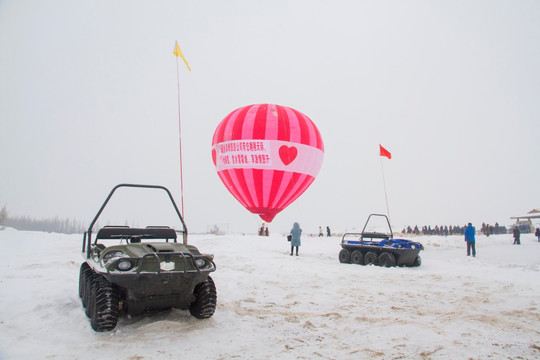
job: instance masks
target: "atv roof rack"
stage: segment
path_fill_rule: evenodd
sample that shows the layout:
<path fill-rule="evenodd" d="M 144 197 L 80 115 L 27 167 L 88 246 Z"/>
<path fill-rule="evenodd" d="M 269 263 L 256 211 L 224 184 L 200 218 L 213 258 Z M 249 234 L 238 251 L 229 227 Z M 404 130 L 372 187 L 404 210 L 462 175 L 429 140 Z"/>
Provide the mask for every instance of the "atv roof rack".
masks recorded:
<path fill-rule="evenodd" d="M 125 226 L 118 227 L 112 226 L 107 226 L 102 228 L 97 232 L 95 242 L 99 239 L 128 239 L 134 236 L 136 236 L 147 239 L 174 239 L 176 243 L 177 238 L 175 230 L 169 227 L 156 227 L 136 228 L 132 228 Z"/>

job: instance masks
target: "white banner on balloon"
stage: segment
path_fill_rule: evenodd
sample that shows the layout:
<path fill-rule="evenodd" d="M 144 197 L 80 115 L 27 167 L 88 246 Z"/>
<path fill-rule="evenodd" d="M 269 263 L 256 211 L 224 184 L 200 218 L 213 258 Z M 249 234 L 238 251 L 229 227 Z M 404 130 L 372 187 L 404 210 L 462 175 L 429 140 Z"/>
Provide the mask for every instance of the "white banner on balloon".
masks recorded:
<path fill-rule="evenodd" d="M 310 175 L 315 177 L 318 173 L 322 164 L 323 156 L 323 151 L 315 147 L 297 143 L 275 140 L 235 140 L 215 144 L 214 146 L 216 167 L 217 171 L 232 169 L 242 169 L 246 168 L 280 170 L 300 173 Z"/>

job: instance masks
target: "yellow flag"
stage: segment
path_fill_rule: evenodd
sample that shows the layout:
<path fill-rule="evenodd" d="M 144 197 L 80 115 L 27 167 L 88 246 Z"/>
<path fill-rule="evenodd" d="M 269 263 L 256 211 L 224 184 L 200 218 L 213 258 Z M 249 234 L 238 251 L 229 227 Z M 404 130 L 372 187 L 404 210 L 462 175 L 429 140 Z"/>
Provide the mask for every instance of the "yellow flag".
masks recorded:
<path fill-rule="evenodd" d="M 189 71 L 191 72 L 190 66 L 189 65 L 187 61 L 182 53 L 180 49 L 177 41 L 175 41 L 175 47 L 173 53 L 176 57 L 181 57 L 186 65 Z"/>

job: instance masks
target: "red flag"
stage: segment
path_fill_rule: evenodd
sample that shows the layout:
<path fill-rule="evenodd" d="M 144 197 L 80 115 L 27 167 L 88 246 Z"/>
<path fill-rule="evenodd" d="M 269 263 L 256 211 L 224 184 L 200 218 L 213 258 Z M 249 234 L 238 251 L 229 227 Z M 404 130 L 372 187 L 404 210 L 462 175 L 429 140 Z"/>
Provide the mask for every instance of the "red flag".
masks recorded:
<path fill-rule="evenodd" d="M 380 148 L 380 156 L 384 156 L 388 158 L 389 159 L 391 159 L 391 153 L 379 144 Z"/>

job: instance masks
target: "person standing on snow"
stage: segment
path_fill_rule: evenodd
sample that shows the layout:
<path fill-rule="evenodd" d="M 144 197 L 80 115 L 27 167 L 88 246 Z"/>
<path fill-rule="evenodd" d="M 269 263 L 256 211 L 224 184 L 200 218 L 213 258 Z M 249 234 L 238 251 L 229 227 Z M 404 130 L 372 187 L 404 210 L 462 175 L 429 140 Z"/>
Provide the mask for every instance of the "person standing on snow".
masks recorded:
<path fill-rule="evenodd" d="M 300 247 L 301 245 L 301 236 L 302 230 L 297 222 L 295 222 L 290 232 L 291 236 L 291 252 L 290 254 L 292 257 L 294 248 L 296 247 L 296 256 L 298 256 L 299 245 Z"/>
<path fill-rule="evenodd" d="M 520 245 L 520 231 L 518 227 L 518 225 L 516 225 L 513 230 L 513 234 L 514 240 L 513 244 L 517 244 Z"/>
<path fill-rule="evenodd" d="M 536 228 L 535 235 L 538 239 L 538 242 L 540 242 L 540 227 L 538 228 Z"/>
<path fill-rule="evenodd" d="M 469 221 L 464 233 L 465 239 L 467 243 L 467 256 L 470 256 L 471 252 L 471 248 L 472 250 L 472 254 L 474 258 L 476 256 L 475 241 L 475 229 Z"/>

